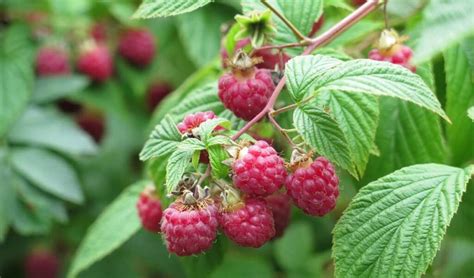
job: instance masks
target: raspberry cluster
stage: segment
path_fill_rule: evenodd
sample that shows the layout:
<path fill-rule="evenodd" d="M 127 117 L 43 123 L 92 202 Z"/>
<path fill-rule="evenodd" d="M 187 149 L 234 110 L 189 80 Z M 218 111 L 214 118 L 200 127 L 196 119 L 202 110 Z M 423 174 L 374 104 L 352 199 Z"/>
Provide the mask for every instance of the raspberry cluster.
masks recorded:
<path fill-rule="evenodd" d="M 368 57 L 373 60 L 380 61 L 385 61 L 391 63 L 400 65 L 414 72 L 416 71 L 416 67 L 410 64 L 410 60 L 413 54 L 412 50 L 409 46 L 402 45 L 396 51 L 386 52 L 381 51 L 378 49 L 372 49 L 369 53 Z"/>

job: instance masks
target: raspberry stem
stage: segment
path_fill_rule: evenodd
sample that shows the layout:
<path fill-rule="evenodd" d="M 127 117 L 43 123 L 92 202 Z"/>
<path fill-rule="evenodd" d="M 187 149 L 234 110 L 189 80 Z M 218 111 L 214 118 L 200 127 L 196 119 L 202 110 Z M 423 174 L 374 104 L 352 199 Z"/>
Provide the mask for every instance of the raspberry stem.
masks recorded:
<path fill-rule="evenodd" d="M 340 34 L 366 16 L 378 6 L 380 0 L 369 0 L 352 13 L 321 35 L 311 40 L 311 44 L 307 47 L 301 55 L 308 55 L 314 51 L 317 48 L 329 42 L 335 38 Z M 232 140 L 236 140 L 251 127 L 268 114 L 272 112 L 274 105 L 286 82 L 286 78 L 284 76 L 277 85 L 264 109 L 259 113 L 235 134 L 232 136 Z M 263 4 L 267 1 L 261 0 Z"/>

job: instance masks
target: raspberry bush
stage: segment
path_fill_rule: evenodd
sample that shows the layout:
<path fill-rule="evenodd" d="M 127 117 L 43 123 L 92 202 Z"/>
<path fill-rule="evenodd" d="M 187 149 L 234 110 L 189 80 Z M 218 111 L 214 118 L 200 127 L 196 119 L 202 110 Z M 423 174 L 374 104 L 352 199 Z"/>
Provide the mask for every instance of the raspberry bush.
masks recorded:
<path fill-rule="evenodd" d="M 469 181 L 474 173 L 473 124 L 474 91 L 472 54 L 473 0 L 458 1 L 344 0 L 252 0 L 230 1 L 191 0 L 101 1 L 39 1 L 35 4 L 11 1 L 0 4 L 0 178 L 0 277 L 98 277 L 109 275 L 120 277 L 378 277 L 472 277 L 472 230 L 473 189 Z"/>

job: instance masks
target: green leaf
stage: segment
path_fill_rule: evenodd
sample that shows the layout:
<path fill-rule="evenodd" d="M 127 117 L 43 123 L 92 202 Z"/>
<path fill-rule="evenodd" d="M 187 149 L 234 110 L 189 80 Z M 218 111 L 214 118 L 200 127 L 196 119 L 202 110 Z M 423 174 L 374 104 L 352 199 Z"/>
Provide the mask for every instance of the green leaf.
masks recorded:
<path fill-rule="evenodd" d="M 275 246 L 274 251 L 277 262 L 286 270 L 294 270 L 303 269 L 308 260 L 312 254 L 314 245 L 313 232 L 309 223 L 301 222 L 290 225 L 282 238 L 275 242 Z"/>
<path fill-rule="evenodd" d="M 220 278 L 224 277 L 229 278 L 255 277 L 262 278 L 271 278 L 276 276 L 273 270 L 272 266 L 268 260 L 264 260 L 261 256 L 252 256 L 236 253 L 228 252 L 224 260 L 210 275 L 211 278 Z"/>
<path fill-rule="evenodd" d="M 0 103 L 0 136 L 2 136 L 10 126 L 18 117 L 26 106 L 31 94 L 34 79 L 32 61 L 32 50 L 29 39 L 29 35 L 26 28 L 18 25 L 14 25 L 6 30 L 0 36 L 0 99 L 2 100 Z"/>
<path fill-rule="evenodd" d="M 216 178 L 216 179 L 220 179 L 228 177 L 229 173 L 229 166 L 221 162 L 229 158 L 229 156 L 222 146 L 218 145 L 207 146 L 212 173 L 212 176 Z"/>
<path fill-rule="evenodd" d="M 88 230 L 86 235 L 80 245 L 69 270 L 67 277 L 71 278 L 76 277 L 79 273 L 83 271 L 112 252 L 134 235 L 140 229 L 141 225 L 136 210 L 136 203 L 139 195 L 143 189 L 149 182 L 147 181 L 141 181 L 132 185 L 123 192 L 113 203 L 108 206 L 91 226 Z"/>
<path fill-rule="evenodd" d="M 166 168 L 166 193 L 168 194 L 172 192 L 178 184 L 190 163 L 192 157 L 194 152 L 193 150 L 184 150 L 178 149 L 172 153 L 168 161 Z"/>
<path fill-rule="evenodd" d="M 473 137 L 474 139 L 474 124 L 467 114 L 469 107 L 474 106 L 474 75 L 466 58 L 467 54 L 462 47 L 457 46 L 450 49 L 444 53 L 447 90 L 447 94 L 446 109 L 447 113 L 452 120 L 452 125 L 447 126 L 447 138 L 452 154 L 452 162 L 456 165 L 460 165 L 469 160 L 474 158 Z"/>
<path fill-rule="evenodd" d="M 87 77 L 79 75 L 67 75 L 63 76 L 43 77 L 37 79 L 32 97 L 32 100 L 36 103 L 45 103 L 50 102 L 55 100 L 81 91 L 89 85 L 90 81 Z"/>
<path fill-rule="evenodd" d="M 212 2 L 212 0 L 176 0 L 172 1 L 164 0 L 144 0 L 137 10 L 133 16 L 133 18 L 145 18 L 160 17 L 173 16 L 185 13 L 191 12 Z"/>
<path fill-rule="evenodd" d="M 350 93 L 362 93 L 383 96 L 388 96 L 397 98 L 414 103 L 438 114 L 449 122 L 448 118 L 434 94 L 419 76 L 400 66 L 384 62 L 375 61 L 364 59 L 354 60 L 341 63 L 335 66 L 335 59 L 326 57 L 319 55 L 314 56 L 302 56 L 294 58 L 288 62 L 285 73 L 288 79 L 298 80 L 298 84 L 303 84 L 306 86 L 294 88 L 292 95 L 300 96 L 305 94 L 310 95 L 314 92 L 322 89 L 335 90 Z M 302 68 L 318 64 L 322 64 L 325 69 L 327 64 L 334 65 L 323 72 L 321 70 L 309 71 L 299 70 Z"/>
<path fill-rule="evenodd" d="M 473 173 L 474 167 L 463 169 L 437 164 L 420 164 L 401 169 L 363 187 L 354 198 L 336 225 L 334 232 L 333 256 L 335 260 L 337 277 L 419 277 L 425 272 L 440 246 L 441 241 L 452 218 L 457 209 L 467 183 Z"/>
<path fill-rule="evenodd" d="M 199 126 L 199 133 L 201 137 L 201 140 L 206 144 L 211 135 L 211 134 L 215 129 L 216 127 L 220 126 L 228 130 L 231 126 L 231 122 L 228 120 L 224 118 L 216 118 L 214 119 L 208 120 L 203 123 Z"/>
<path fill-rule="evenodd" d="M 217 135 L 212 137 L 207 140 L 207 146 L 220 145 L 231 145 L 232 143 L 232 139 L 226 136 L 221 135 Z"/>
<path fill-rule="evenodd" d="M 424 11 L 421 31 L 420 32 L 421 36 L 418 40 L 414 52 L 415 54 L 413 60 L 417 64 L 428 60 L 437 54 L 443 51 L 471 35 L 474 34 L 474 4 L 474 0 L 466 0 L 462 1 L 450 0 L 432 0 L 427 6 Z"/>
<path fill-rule="evenodd" d="M 349 171 L 353 176 L 357 176 L 357 173 L 351 160 L 351 156 L 347 141 L 343 132 L 338 125 L 338 123 L 328 114 L 311 103 L 298 108 L 294 111 L 293 118 L 294 125 L 305 141 L 319 153 L 343 168 Z"/>
<path fill-rule="evenodd" d="M 381 21 L 377 21 L 365 18 L 361 20 L 335 38 L 335 39 L 327 45 L 330 47 L 342 47 L 348 44 L 353 44 L 363 40 L 367 38 L 371 33 L 378 32 L 383 28 L 383 24 Z"/>
<path fill-rule="evenodd" d="M 71 120 L 52 110 L 41 109 L 36 107 L 30 107 L 14 125 L 8 135 L 9 139 L 15 143 L 26 144 L 50 148 L 58 151 L 76 155 L 87 155 L 97 153 L 97 146 L 91 137 L 83 131 Z"/>
<path fill-rule="evenodd" d="M 5 159 L 5 151 L 2 149 L 0 149 L 0 180 L 2 181 L 2 185 L 0 187 L 0 243 L 4 240 L 11 222 L 13 205 L 14 205 L 15 196 L 14 187 L 11 170 Z"/>
<path fill-rule="evenodd" d="M 144 161 L 154 157 L 158 157 L 168 155 L 174 151 L 181 140 L 182 135 L 177 128 L 170 116 L 167 116 L 157 125 L 147 141 L 146 141 L 145 145 L 140 153 L 140 160 Z"/>
<path fill-rule="evenodd" d="M 325 91 L 317 95 L 316 102 L 319 107 L 323 107 L 323 111 L 328 111 L 336 121 L 347 139 L 349 149 L 356 168 L 360 176 L 363 176 L 369 157 L 370 152 L 375 143 L 375 136 L 378 124 L 379 110 L 377 97 L 363 94 L 348 94 L 343 92 L 331 91 Z"/>
<path fill-rule="evenodd" d="M 52 194 L 62 199 L 75 203 L 82 203 L 84 198 L 76 172 L 63 158 L 55 154 L 42 149 L 28 148 L 17 148 L 12 150 L 11 157 L 12 165 L 17 172 L 24 176 L 35 185 L 43 190 Z"/>
<path fill-rule="evenodd" d="M 205 150 L 205 144 L 199 140 L 195 138 L 189 138 L 179 143 L 177 148 L 180 150 L 187 151 Z"/>

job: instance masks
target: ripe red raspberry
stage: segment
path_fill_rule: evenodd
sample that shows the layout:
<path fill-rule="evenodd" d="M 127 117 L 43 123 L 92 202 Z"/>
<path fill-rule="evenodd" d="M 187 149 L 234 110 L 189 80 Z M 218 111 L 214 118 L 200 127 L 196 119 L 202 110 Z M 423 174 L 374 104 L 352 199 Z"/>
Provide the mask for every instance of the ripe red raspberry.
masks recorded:
<path fill-rule="evenodd" d="M 149 111 L 153 111 L 164 98 L 165 97 L 172 91 L 173 91 L 173 88 L 169 83 L 165 82 L 158 82 L 151 84 L 151 85 L 148 90 L 147 95 L 147 104 L 146 102 Z"/>
<path fill-rule="evenodd" d="M 187 133 L 192 134 L 192 130 L 199 127 L 202 123 L 208 120 L 217 118 L 217 116 L 211 111 L 207 111 L 205 112 L 198 112 L 194 114 L 190 114 L 185 117 L 182 122 L 180 122 L 177 126 L 178 130 L 183 134 Z"/>
<path fill-rule="evenodd" d="M 111 55 L 108 48 L 104 45 L 98 44 L 100 45 L 92 45 L 83 49 L 80 54 L 78 59 L 77 66 L 78 70 L 83 73 L 89 76 L 93 80 L 99 82 L 105 81 L 111 77 L 113 73 L 113 63 Z"/>
<path fill-rule="evenodd" d="M 232 111 L 236 116 L 246 120 L 250 120 L 263 110 L 269 99 L 274 89 L 274 86 L 271 75 L 267 70 L 257 69 L 253 66 L 247 66 L 253 62 L 243 61 L 244 66 L 234 66 L 233 71 L 225 74 L 219 79 L 218 86 L 218 94 L 225 107 Z M 248 56 L 243 59 L 250 59 Z"/>
<path fill-rule="evenodd" d="M 26 258 L 24 267 L 25 269 L 25 278 L 53 278 L 58 277 L 60 262 L 58 257 L 50 251 L 40 249 L 42 250 L 36 250 L 30 253 Z"/>
<path fill-rule="evenodd" d="M 410 64 L 410 60 L 413 54 L 413 52 L 410 47 L 404 45 L 400 45 L 395 51 L 391 51 L 386 53 L 383 52 L 378 49 L 372 49 L 369 53 L 369 59 L 380 61 L 385 61 L 391 63 L 400 65 L 405 67 L 413 72 L 416 72 L 416 67 Z"/>
<path fill-rule="evenodd" d="M 276 234 L 275 232 L 275 238 L 281 237 L 284 233 L 284 232 L 290 221 L 291 215 L 291 203 L 290 198 L 287 194 L 281 193 L 276 193 L 265 198 L 265 199 L 269 208 L 271 209 L 273 215 Z"/>
<path fill-rule="evenodd" d="M 309 36 L 311 37 L 317 33 L 321 28 L 324 23 L 324 16 L 322 16 L 317 20 L 319 21 L 314 22 L 312 26 L 312 30 L 310 31 Z"/>
<path fill-rule="evenodd" d="M 256 64 L 257 69 L 258 68 L 263 69 L 275 70 L 276 66 L 280 64 L 282 62 L 283 66 L 289 61 L 291 57 L 290 57 L 284 53 L 283 53 L 281 57 L 280 55 L 277 51 L 269 49 L 261 49 L 263 50 L 258 50 L 254 52 L 253 57 L 261 57 L 263 61 L 263 62 Z"/>
<path fill-rule="evenodd" d="M 165 210 L 162 219 L 161 228 L 167 248 L 170 253 L 174 253 L 180 256 L 187 256 L 200 253 L 209 249 L 212 245 L 216 237 L 218 224 L 217 216 L 218 214 L 216 206 L 212 202 L 212 200 L 204 201 L 200 201 L 195 205 L 186 205 L 182 200 L 178 199 Z"/>
<path fill-rule="evenodd" d="M 230 239 L 239 245 L 243 246 L 256 248 L 260 247 L 275 236 L 275 231 L 273 215 L 264 200 L 260 199 L 246 199 L 243 203 L 239 203 L 229 208 L 222 211 L 219 216 L 219 223 L 225 234 Z"/>
<path fill-rule="evenodd" d="M 159 199 L 156 195 L 155 189 L 151 186 L 146 188 L 140 195 L 136 205 L 139 216 L 143 227 L 147 230 L 153 232 L 160 232 L 160 224 L 163 212 L 162 211 L 161 203 Z"/>
<path fill-rule="evenodd" d="M 307 167 L 298 167 L 294 173 L 287 177 L 286 185 L 289 195 L 292 199 L 297 207 L 301 208 L 306 213 L 315 216 L 323 216 L 334 209 L 339 192 L 338 188 L 339 180 L 331 163 L 325 157 L 319 157 Z"/>
<path fill-rule="evenodd" d="M 89 112 L 85 112 L 78 115 L 77 114 L 76 120 L 75 118 L 77 124 L 86 132 L 98 143 L 102 140 L 105 130 L 105 122 L 101 114 L 93 113 Z"/>
<path fill-rule="evenodd" d="M 266 141 L 261 140 L 252 145 L 253 146 L 243 148 L 240 152 L 237 160 L 233 162 L 232 166 L 233 176 L 233 182 L 235 186 L 248 195 L 253 196 L 267 196 L 279 190 L 285 181 L 287 175 L 284 162 L 282 158 L 278 154 Z"/>
<path fill-rule="evenodd" d="M 118 49 L 121 56 L 131 63 L 137 66 L 146 66 L 151 63 L 155 54 L 155 41 L 153 36 L 151 32 L 144 28 L 130 29 L 124 32 L 121 37 L 119 42 Z"/>
<path fill-rule="evenodd" d="M 77 102 L 66 99 L 62 98 L 64 99 L 60 99 L 56 102 L 56 106 L 64 113 L 69 114 L 76 114 L 80 112 L 81 112 L 82 108 L 83 108 L 81 104 Z"/>
<path fill-rule="evenodd" d="M 38 52 L 36 59 L 36 72 L 38 76 L 51 76 L 69 74 L 70 70 L 69 58 L 67 52 L 63 49 L 59 47 L 46 46 L 41 48 Z"/>

